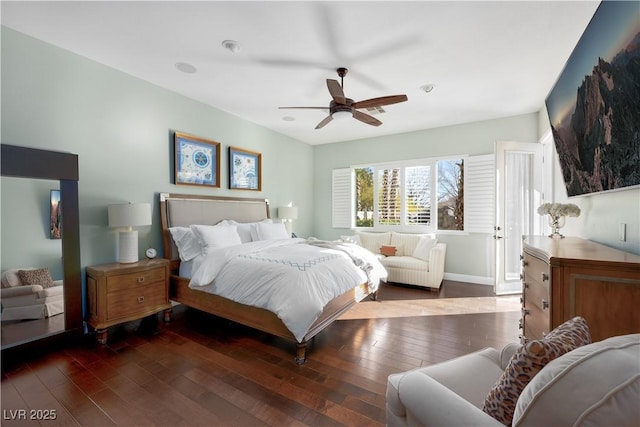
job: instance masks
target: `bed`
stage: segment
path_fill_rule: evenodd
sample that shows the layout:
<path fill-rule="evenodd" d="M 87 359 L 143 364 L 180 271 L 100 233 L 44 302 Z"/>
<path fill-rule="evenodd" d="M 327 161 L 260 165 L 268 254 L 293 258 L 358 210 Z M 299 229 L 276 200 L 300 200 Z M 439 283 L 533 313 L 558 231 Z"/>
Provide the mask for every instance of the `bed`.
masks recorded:
<path fill-rule="evenodd" d="M 164 257 L 170 259 L 170 299 L 189 307 L 204 311 L 215 315 L 285 339 L 296 344 L 295 362 L 300 365 L 306 361 L 307 343 L 316 335 L 322 331 L 353 305 L 368 296 L 376 297 L 377 283 L 373 284 L 366 280 L 356 283 L 345 292 L 330 300 L 324 307 L 319 315 L 303 335 L 294 335 L 279 316 L 269 310 L 242 303 L 189 286 L 191 280 L 181 267 L 181 257 L 172 234 L 176 227 L 189 227 L 193 225 L 213 226 L 221 222 L 232 220 L 238 223 L 253 223 L 270 220 L 268 200 L 263 199 L 160 193 L 160 207 Z"/>

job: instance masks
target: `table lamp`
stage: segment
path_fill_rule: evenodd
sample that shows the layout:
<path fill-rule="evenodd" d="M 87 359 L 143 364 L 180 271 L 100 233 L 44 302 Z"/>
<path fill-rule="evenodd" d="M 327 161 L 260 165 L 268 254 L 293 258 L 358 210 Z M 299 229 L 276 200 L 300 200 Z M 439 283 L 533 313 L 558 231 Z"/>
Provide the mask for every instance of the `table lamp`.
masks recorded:
<path fill-rule="evenodd" d="M 151 206 L 147 203 L 126 203 L 122 204 L 108 205 L 108 219 L 110 227 L 123 228 L 119 233 L 118 258 L 118 262 L 123 263 L 133 263 L 138 262 L 138 231 L 133 229 L 133 227 L 151 225 Z"/>
<path fill-rule="evenodd" d="M 292 221 L 298 217 L 298 212 L 297 207 L 287 206 L 289 207 L 278 207 L 278 217 L 283 220 L 286 229 L 289 235 L 292 235 Z"/>

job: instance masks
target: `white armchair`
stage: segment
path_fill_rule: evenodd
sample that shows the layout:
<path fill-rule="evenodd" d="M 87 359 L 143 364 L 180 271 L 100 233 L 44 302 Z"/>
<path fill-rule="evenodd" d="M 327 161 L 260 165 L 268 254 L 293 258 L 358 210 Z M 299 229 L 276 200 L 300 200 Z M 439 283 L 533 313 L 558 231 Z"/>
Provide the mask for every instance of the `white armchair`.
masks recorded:
<path fill-rule="evenodd" d="M 12 269 L 5 271 L 2 275 L 0 294 L 1 313 L 0 317 L 1 321 L 19 320 L 40 319 L 53 316 L 64 312 L 64 295 L 63 280 L 52 281 L 52 285 L 45 288 L 39 284 L 23 284 L 17 274 L 19 270 L 36 270 L 32 268 L 24 268 L 22 269 Z"/>
<path fill-rule="evenodd" d="M 571 425 L 589 426 L 596 425 L 640 426 L 640 361 L 640 334 L 614 337 L 575 349 L 549 362 L 526 386 L 517 400 L 513 421 L 513 427 Z M 500 376 L 519 345 L 511 343 L 500 352 L 490 347 L 443 363 L 389 376 L 387 388 L 387 423 L 388 427 L 403 426 L 504 426 L 481 409 L 485 398 Z"/>

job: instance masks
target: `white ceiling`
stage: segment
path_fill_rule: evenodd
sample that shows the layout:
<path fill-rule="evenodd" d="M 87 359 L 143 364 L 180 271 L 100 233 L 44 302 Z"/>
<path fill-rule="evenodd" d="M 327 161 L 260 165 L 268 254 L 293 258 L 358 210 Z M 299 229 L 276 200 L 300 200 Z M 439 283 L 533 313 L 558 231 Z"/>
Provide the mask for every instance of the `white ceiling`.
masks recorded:
<path fill-rule="evenodd" d="M 396 1 L 250 2 L 241 1 L 41 2 L 1 2 L 1 24 L 45 41 L 307 143 L 318 144 L 400 133 L 442 126 L 529 113 L 538 111 L 600 1 L 422 1 L 400 2 Z M 325 79 L 339 79 L 334 69 L 343 66 L 350 70 L 343 83 L 346 96 L 356 101 L 385 95 L 406 94 L 409 102 L 387 106 L 382 114 L 374 115 L 384 123 L 377 128 L 352 119 L 332 122 L 318 131 L 313 128 L 328 114 L 323 110 L 280 110 L 278 106 L 328 106 L 330 99 Z M 224 39 L 239 41 L 242 50 L 234 54 L 221 46 Z M 198 69 L 194 75 L 176 70 L 178 62 L 189 63 Z M 436 84 L 431 94 L 420 90 L 421 85 Z M 287 116 L 296 120 L 282 120 Z"/>

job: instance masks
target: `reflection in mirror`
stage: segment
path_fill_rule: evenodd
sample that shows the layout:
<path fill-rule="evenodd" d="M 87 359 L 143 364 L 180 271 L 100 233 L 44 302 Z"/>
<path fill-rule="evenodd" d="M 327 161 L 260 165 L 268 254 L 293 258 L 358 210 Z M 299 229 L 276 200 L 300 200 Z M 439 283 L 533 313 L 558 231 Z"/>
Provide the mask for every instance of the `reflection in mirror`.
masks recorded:
<path fill-rule="evenodd" d="M 55 215 L 61 210 L 51 204 L 51 190 L 60 190 L 60 181 L 12 177 L 2 176 L 1 181 L 1 245 L 2 255 L 0 268 L 2 272 L 1 305 L 1 342 L 2 348 L 61 332 L 65 329 L 62 248 L 62 239 L 56 238 L 55 227 L 62 223 Z M 53 237 L 51 228 L 53 223 L 54 229 Z"/>

